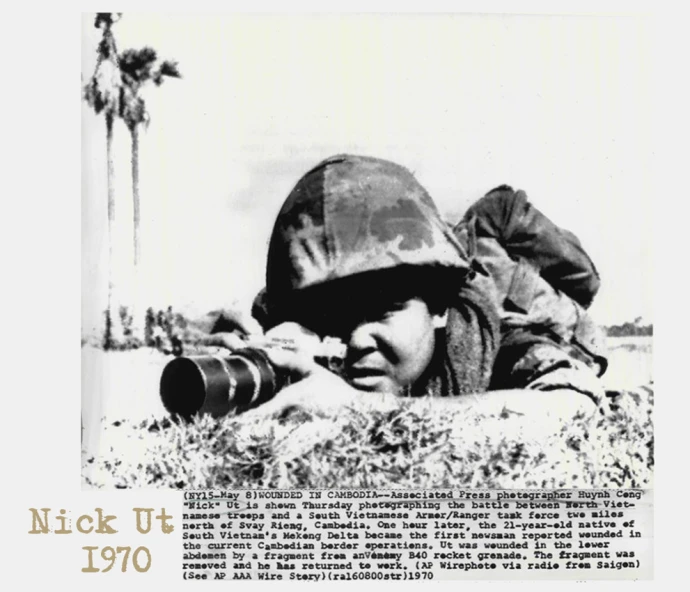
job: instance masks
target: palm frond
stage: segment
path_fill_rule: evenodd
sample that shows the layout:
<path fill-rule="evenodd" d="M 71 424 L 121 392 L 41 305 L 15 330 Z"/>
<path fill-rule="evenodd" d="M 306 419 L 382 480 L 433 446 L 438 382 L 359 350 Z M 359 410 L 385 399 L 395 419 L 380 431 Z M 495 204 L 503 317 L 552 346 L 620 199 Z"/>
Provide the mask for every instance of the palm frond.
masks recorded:
<path fill-rule="evenodd" d="M 130 129 L 140 124 L 148 125 L 150 117 L 147 111 L 145 101 L 139 96 L 132 92 L 131 87 L 124 86 L 124 90 L 122 103 L 120 109 L 120 116 L 125 122 Z"/>
<path fill-rule="evenodd" d="M 121 100 L 122 78 L 118 67 L 116 63 L 109 59 L 101 59 L 99 62 L 93 75 L 84 87 L 83 92 L 84 99 L 94 110 L 98 114 L 105 110 L 110 113 L 118 113 L 121 107 Z"/>
<path fill-rule="evenodd" d="M 123 91 L 119 114 L 130 129 L 140 124 L 148 125 L 149 117 L 145 102 L 140 94 L 141 88 L 148 82 L 153 82 L 156 86 L 160 86 L 166 77 L 181 77 L 177 62 L 167 60 L 159 62 L 156 50 L 147 46 L 139 49 L 127 49 L 120 55 L 119 66 L 122 75 Z"/>
<path fill-rule="evenodd" d="M 145 47 L 141 49 L 128 49 L 124 51 L 120 57 L 120 66 L 125 76 L 130 80 L 132 84 L 142 84 L 151 79 L 154 66 L 158 58 L 155 50 L 149 47 Z"/>
<path fill-rule="evenodd" d="M 95 17 L 94 24 L 95 28 L 100 28 L 103 24 L 107 28 L 109 27 L 121 17 L 121 13 L 102 12 L 98 12 Z"/>
<path fill-rule="evenodd" d="M 179 70 L 179 64 L 175 61 L 168 61 L 166 60 L 161 63 L 159 70 L 160 74 L 164 76 L 179 78 L 183 78 Z"/>

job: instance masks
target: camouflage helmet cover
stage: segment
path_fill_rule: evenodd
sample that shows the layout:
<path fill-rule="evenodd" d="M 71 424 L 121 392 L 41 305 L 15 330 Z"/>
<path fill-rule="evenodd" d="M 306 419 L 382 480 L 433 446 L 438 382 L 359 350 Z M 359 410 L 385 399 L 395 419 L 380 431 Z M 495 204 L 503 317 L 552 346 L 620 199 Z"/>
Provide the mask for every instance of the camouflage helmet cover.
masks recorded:
<path fill-rule="evenodd" d="M 365 156 L 337 155 L 323 161 L 304 175 L 291 192 L 279 212 L 270 241 L 267 266 L 266 291 L 269 300 L 278 299 L 297 290 L 333 280 L 371 271 L 390 269 L 403 265 L 426 266 L 467 271 L 469 266 L 466 252 L 454 237 L 450 228 L 443 220 L 427 192 L 406 168 L 388 161 Z"/>

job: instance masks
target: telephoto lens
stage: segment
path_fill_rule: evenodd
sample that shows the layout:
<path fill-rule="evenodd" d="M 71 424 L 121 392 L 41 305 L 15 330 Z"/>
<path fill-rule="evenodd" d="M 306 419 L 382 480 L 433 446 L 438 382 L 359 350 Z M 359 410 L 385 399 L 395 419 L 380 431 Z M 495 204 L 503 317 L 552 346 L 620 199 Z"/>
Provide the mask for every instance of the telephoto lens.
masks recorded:
<path fill-rule="evenodd" d="M 294 350 L 294 341 L 273 339 L 268 341 L 257 341 L 250 343 L 251 347 L 217 354 L 179 357 L 169 362 L 163 370 L 160 383 L 160 397 L 168 413 L 188 419 L 197 414 L 209 414 L 216 419 L 233 411 L 240 412 L 260 405 L 271 399 L 282 388 L 288 384 L 289 378 L 285 372 L 278 369 L 271 363 L 265 351 L 266 347 L 281 347 Z M 311 352 L 316 362 L 336 373 L 342 372 L 346 349 L 340 340 L 326 336 Z"/>
<path fill-rule="evenodd" d="M 178 357 L 167 364 L 162 373 L 160 385 L 160 393 L 163 404 L 168 412 L 189 420 L 195 414 L 209 414 L 216 418 L 224 416 L 234 409 L 242 411 L 261 404 L 271 399 L 284 384 L 285 380 L 270 362 L 264 351 L 254 348 L 247 348 L 223 355 Z"/>

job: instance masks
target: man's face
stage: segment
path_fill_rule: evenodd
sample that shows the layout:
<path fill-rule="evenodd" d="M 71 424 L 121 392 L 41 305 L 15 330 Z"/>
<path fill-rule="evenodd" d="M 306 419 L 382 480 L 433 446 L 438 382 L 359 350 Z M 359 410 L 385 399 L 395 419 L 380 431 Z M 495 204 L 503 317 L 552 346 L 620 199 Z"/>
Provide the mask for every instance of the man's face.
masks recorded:
<path fill-rule="evenodd" d="M 310 290 L 307 296 L 301 300 L 299 318 L 293 319 L 321 336 L 329 336 L 341 338 L 348 347 L 345 363 L 345 379 L 357 389 L 366 391 L 400 393 L 420 378 L 431 362 L 435 346 L 435 329 L 434 318 L 425 300 L 415 295 L 418 285 L 407 285 L 396 280 L 395 276 L 379 274 L 365 277 L 336 281 Z"/>

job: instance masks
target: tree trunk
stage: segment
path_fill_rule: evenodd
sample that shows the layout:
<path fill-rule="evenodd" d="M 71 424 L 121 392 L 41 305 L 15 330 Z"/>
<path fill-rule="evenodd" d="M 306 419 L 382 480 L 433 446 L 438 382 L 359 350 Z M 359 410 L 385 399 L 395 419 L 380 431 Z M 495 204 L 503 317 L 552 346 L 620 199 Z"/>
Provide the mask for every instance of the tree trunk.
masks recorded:
<path fill-rule="evenodd" d="M 130 128 L 132 139 L 131 164 L 132 170 L 133 206 L 133 222 L 134 244 L 134 260 L 135 270 L 138 266 L 140 261 L 140 208 L 139 185 L 139 146 L 138 127 L 135 125 Z"/>
<path fill-rule="evenodd" d="M 144 307 L 141 301 L 141 283 L 140 264 L 141 258 L 140 235 L 140 206 L 139 183 L 139 138 L 137 125 L 129 126 L 132 141 L 131 152 L 131 164 L 133 199 L 133 227 L 134 249 L 133 287 L 132 302 L 132 337 L 143 344 L 145 340 L 145 318 Z"/>
<path fill-rule="evenodd" d="M 112 113 L 106 113 L 107 174 L 108 207 L 107 211 L 108 217 L 108 296 L 104 342 L 105 349 L 109 349 L 121 343 L 123 338 L 120 316 L 115 297 L 114 256 L 113 252 L 115 223 L 114 174 L 113 151 L 113 131 L 114 117 Z"/>

